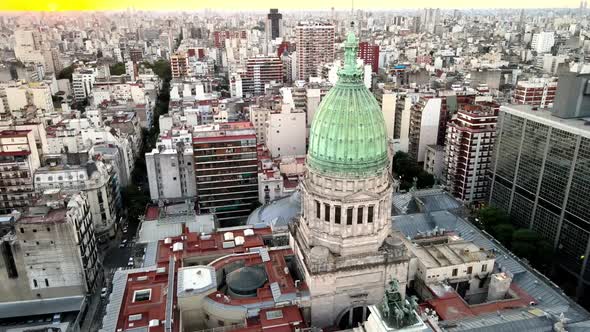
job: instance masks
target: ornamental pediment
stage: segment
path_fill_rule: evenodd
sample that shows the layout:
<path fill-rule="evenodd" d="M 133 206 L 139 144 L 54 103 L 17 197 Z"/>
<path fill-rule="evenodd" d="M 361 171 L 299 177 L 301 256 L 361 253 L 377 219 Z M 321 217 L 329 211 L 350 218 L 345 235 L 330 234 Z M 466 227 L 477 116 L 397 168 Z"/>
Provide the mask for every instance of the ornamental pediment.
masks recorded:
<path fill-rule="evenodd" d="M 377 194 L 372 192 L 366 191 L 360 191 L 344 197 L 343 200 L 345 202 L 364 201 L 373 200 L 379 200 L 381 197 Z"/>

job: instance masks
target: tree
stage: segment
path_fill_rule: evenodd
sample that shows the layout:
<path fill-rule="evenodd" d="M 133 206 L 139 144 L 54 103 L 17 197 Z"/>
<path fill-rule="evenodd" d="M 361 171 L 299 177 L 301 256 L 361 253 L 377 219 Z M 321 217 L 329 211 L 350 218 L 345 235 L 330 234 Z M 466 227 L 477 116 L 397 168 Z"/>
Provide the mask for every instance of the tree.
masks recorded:
<path fill-rule="evenodd" d="M 146 205 L 149 203 L 150 199 L 147 193 L 135 184 L 131 184 L 121 190 L 122 198 L 124 205 L 127 209 L 129 218 L 132 221 L 137 221 L 139 216 L 144 214 Z"/>
<path fill-rule="evenodd" d="M 515 230 L 514 226 L 510 224 L 505 223 L 501 223 L 492 227 L 490 233 L 500 242 L 506 246 L 509 247 L 510 244 Z"/>
<path fill-rule="evenodd" d="M 498 208 L 489 206 L 490 207 L 485 207 L 478 210 L 477 214 L 484 229 L 488 231 L 493 230 L 493 227 L 500 224 L 510 224 L 510 220 L 507 214 L 502 210 Z"/>
<path fill-rule="evenodd" d="M 517 256 L 525 258 L 531 261 L 536 253 L 536 247 L 540 239 L 537 233 L 529 229 L 518 229 L 513 233 L 512 242 L 512 250 Z"/>
<path fill-rule="evenodd" d="M 422 170 L 418 173 L 417 180 L 417 188 L 420 189 L 427 188 L 431 188 L 434 184 L 435 180 L 433 175 L 429 173 L 424 170 Z"/>
<path fill-rule="evenodd" d="M 71 81 L 72 81 L 72 75 L 74 71 L 74 67 L 73 64 L 62 69 L 59 73 L 57 77 L 57 79 L 67 79 Z"/>
<path fill-rule="evenodd" d="M 126 73 L 125 66 L 125 64 L 123 63 L 117 63 L 109 67 L 111 75 L 122 75 Z"/>

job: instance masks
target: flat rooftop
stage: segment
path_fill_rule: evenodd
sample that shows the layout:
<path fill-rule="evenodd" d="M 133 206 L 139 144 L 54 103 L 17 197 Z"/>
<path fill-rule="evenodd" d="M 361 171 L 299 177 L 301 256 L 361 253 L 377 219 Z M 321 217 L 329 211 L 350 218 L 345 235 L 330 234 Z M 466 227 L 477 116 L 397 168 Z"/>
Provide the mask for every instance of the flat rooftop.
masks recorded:
<path fill-rule="evenodd" d="M 553 116 L 552 112 L 548 110 L 533 110 L 533 107 L 529 105 L 508 105 L 499 107 L 501 111 L 537 122 L 581 136 L 586 138 L 590 138 L 590 117 L 582 118 L 574 118 L 566 119 Z"/>

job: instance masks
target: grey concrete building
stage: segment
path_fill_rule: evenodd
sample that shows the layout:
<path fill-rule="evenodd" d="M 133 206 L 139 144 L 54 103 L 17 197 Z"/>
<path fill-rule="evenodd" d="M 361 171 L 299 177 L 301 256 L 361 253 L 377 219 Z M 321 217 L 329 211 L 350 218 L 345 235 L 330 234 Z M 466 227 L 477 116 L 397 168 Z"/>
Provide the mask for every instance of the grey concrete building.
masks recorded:
<path fill-rule="evenodd" d="M 587 120 L 575 117 L 588 116 L 588 110 L 581 109 L 590 98 L 590 94 L 585 93 L 588 89 L 588 74 L 571 76 L 572 81 L 571 88 L 576 89 L 581 93 L 581 101 L 568 95 L 558 95 L 556 99 L 556 108 L 552 111 L 536 111 L 527 105 L 502 106 L 500 112 L 495 150 L 490 174 L 491 186 L 489 204 L 503 208 L 509 213 L 512 221 L 518 226 L 533 229 L 553 244 L 559 258 L 558 263 L 557 280 L 568 293 L 573 294 L 583 302 L 589 300 L 588 287 L 590 283 L 590 266 L 587 261 L 590 254 L 590 205 L 588 205 L 588 188 L 590 188 L 590 127 Z"/>

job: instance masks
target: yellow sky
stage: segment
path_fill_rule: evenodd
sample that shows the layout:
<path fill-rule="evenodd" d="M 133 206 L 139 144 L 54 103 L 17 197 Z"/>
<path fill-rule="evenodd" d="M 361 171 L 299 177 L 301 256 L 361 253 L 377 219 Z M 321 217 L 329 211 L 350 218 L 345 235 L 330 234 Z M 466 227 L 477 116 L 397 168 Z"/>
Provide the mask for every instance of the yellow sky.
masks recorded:
<path fill-rule="evenodd" d="M 290 0 L 286 1 L 272 0 L 0 0 L 0 10 L 17 11 L 57 11 L 80 10 L 118 10 L 133 7 L 139 10 L 196 10 L 205 8 L 229 10 L 258 10 L 278 7 L 280 9 L 328 9 L 332 7 L 339 9 L 347 9 L 351 7 L 351 0 Z M 471 8 L 476 7 L 483 8 L 491 6 L 498 8 L 544 8 L 567 7 L 574 8 L 579 6 L 579 0 L 497 0 L 493 1 L 461 0 L 433 0 L 403 1 L 381 0 L 355 0 L 355 8 L 380 8 L 384 9 L 407 8 L 422 8 L 426 7 L 441 8 Z"/>

